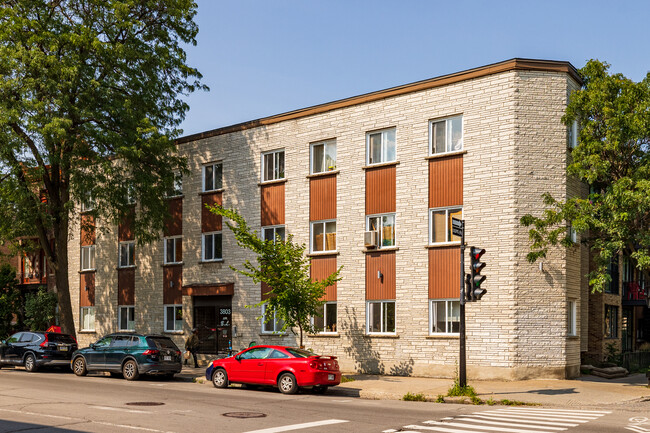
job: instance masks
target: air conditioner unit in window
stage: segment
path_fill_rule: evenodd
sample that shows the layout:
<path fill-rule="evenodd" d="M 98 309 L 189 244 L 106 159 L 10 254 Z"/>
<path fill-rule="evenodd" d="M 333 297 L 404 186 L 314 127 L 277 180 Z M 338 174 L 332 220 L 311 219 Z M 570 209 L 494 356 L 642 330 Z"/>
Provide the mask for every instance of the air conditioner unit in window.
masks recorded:
<path fill-rule="evenodd" d="M 364 234 L 364 246 L 367 248 L 376 248 L 377 244 L 377 238 L 378 232 L 376 231 L 365 231 Z"/>

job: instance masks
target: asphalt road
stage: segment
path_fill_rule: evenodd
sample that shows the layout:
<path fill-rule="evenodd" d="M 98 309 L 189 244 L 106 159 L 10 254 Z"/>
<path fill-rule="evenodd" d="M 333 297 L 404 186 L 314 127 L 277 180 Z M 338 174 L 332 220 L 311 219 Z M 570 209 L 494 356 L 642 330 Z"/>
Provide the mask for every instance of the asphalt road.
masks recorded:
<path fill-rule="evenodd" d="M 323 397 L 306 392 L 291 396 L 283 395 L 276 390 L 216 389 L 209 382 L 199 383 L 160 380 L 147 378 L 134 382 L 105 376 L 77 377 L 70 373 L 50 372 L 28 373 L 21 369 L 3 368 L 0 372 L 0 432 L 143 432 L 242 432 L 277 433 L 286 431 L 325 432 L 377 432 L 400 431 L 458 433 L 537 433 L 565 431 L 569 433 L 650 432 L 649 405 L 639 404 L 628 406 L 571 409 L 567 408 L 480 406 L 360 399 L 348 391 L 334 389 Z"/>

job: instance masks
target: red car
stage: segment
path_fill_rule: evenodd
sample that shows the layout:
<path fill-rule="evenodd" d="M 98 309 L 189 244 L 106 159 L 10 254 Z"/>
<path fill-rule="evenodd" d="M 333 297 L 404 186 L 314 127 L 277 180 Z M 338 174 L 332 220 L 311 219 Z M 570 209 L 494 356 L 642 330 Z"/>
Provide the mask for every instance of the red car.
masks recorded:
<path fill-rule="evenodd" d="M 206 371 L 206 378 L 211 381 L 216 388 L 225 388 L 231 383 L 277 386 L 282 393 L 293 394 L 297 392 L 300 387 L 311 387 L 316 393 L 324 393 L 328 387 L 338 385 L 341 380 L 341 375 L 336 357 L 330 356 L 320 356 L 306 350 L 283 346 L 274 346 L 261 345 L 248 348 L 231 357 L 215 360 L 208 367 Z"/>

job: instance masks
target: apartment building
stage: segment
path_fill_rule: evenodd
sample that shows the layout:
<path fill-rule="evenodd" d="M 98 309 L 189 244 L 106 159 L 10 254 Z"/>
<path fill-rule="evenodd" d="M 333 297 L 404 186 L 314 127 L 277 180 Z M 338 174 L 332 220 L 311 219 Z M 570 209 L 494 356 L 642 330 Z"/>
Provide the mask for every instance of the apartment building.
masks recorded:
<path fill-rule="evenodd" d="M 70 278 L 80 343 L 89 343 L 106 333 L 121 330 L 167 333 L 181 344 L 191 328 L 199 328 L 201 351 L 209 357 L 256 342 L 295 345 L 298 338 L 290 331 L 279 334 L 282 325 L 270 311 L 255 307 L 269 290 L 230 270 L 254 256 L 237 245 L 221 218 L 204 209 L 207 203 L 236 208 L 265 240 L 287 237 L 308 245 L 312 278 L 322 278 L 342 265 L 341 280 L 326 291 L 323 316 L 315 319 L 320 332 L 307 336 L 305 346 L 319 353 L 338 355 L 342 370 L 403 375 L 453 377 L 457 368 L 459 339 L 460 240 L 451 234 L 451 217 L 464 218 L 467 244 L 484 248 L 486 294 L 480 302 L 467 304 L 467 369 L 469 378 L 573 377 L 579 374 L 580 356 L 589 350 L 589 309 L 605 307 L 590 302 L 588 282 L 589 257 L 587 247 L 557 248 L 544 261 L 530 265 L 525 258 L 529 248 L 528 231 L 518 223 L 523 214 L 542 212 L 541 194 L 549 192 L 559 199 L 585 192 L 586 187 L 567 177 L 565 170 L 576 132 L 560 122 L 571 91 L 578 88 L 581 80 L 573 66 L 565 62 L 516 59 L 180 138 L 179 151 L 188 158 L 191 174 L 179 180 L 177 193 L 168 199 L 172 217 L 160 242 L 137 247 L 128 223 L 87 234 L 77 227 L 70 245 Z"/>

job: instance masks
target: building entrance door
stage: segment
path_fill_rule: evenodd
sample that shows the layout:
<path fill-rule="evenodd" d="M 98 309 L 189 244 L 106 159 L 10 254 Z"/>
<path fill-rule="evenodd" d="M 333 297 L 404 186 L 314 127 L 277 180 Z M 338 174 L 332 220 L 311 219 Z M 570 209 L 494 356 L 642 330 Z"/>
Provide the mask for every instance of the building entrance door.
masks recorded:
<path fill-rule="evenodd" d="M 194 314 L 194 327 L 198 330 L 199 346 L 198 351 L 201 353 L 219 355 L 226 355 L 230 353 L 232 346 L 232 296 L 193 296 Z"/>

